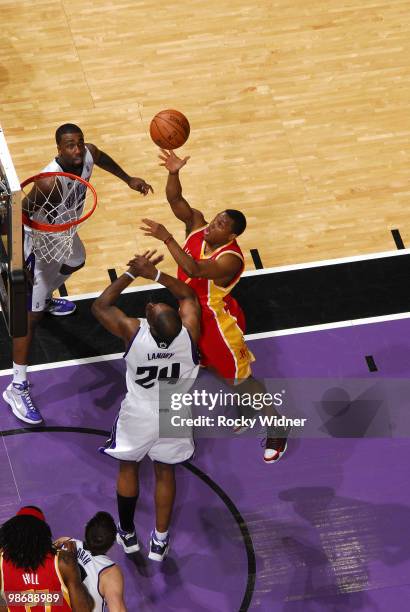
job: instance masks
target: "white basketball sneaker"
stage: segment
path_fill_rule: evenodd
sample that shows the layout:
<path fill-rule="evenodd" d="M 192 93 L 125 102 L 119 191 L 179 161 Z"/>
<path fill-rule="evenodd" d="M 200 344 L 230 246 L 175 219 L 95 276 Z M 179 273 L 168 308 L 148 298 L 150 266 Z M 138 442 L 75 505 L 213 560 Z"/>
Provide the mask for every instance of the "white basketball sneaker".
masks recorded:
<path fill-rule="evenodd" d="M 33 424 L 40 424 L 43 420 L 41 414 L 34 404 L 29 392 L 29 384 L 27 380 L 22 383 L 11 383 L 3 393 L 3 398 L 11 407 L 13 414 L 20 420 L 26 423 Z"/>
<path fill-rule="evenodd" d="M 162 541 L 157 539 L 155 536 L 155 530 L 151 534 L 149 545 L 149 551 L 148 558 L 159 562 L 163 561 L 167 555 L 169 550 L 169 545 L 170 539 L 168 534 L 166 539 Z"/>
<path fill-rule="evenodd" d="M 126 554 L 137 552 L 140 550 L 140 545 L 137 538 L 135 530 L 132 532 L 127 532 L 121 529 L 120 525 L 118 523 L 117 528 L 117 534 L 116 539 L 118 544 L 122 545 L 123 549 Z"/>

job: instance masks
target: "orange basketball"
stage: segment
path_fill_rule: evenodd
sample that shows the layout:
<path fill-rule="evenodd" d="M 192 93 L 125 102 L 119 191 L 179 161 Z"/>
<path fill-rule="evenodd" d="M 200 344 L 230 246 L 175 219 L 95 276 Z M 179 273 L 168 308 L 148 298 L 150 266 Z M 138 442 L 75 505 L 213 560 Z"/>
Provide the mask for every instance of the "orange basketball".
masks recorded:
<path fill-rule="evenodd" d="M 169 109 L 157 113 L 152 120 L 150 126 L 150 134 L 153 141 L 157 146 L 166 149 L 175 149 L 181 147 L 188 139 L 190 132 L 190 126 L 186 117 L 180 111 Z"/>

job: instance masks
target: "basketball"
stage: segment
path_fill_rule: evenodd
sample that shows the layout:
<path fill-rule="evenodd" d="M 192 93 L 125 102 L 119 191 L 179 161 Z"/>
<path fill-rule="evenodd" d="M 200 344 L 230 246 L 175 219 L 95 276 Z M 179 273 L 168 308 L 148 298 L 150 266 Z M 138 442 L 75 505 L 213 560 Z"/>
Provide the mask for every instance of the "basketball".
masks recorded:
<path fill-rule="evenodd" d="M 180 112 L 176 110 L 168 109 L 170 110 L 164 110 L 156 114 L 152 120 L 150 126 L 150 134 L 153 141 L 157 146 L 166 149 L 175 149 L 181 147 L 188 139 L 190 132 L 190 125 L 187 118 Z"/>

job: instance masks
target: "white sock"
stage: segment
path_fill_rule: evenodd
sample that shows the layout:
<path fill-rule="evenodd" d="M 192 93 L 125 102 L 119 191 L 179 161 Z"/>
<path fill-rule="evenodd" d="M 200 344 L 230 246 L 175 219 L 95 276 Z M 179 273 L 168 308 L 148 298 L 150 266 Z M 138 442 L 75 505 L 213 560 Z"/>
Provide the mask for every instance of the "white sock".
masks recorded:
<path fill-rule="evenodd" d="M 162 532 L 157 531 L 156 527 L 155 530 L 155 536 L 158 541 L 165 541 L 168 535 L 168 531 Z"/>
<path fill-rule="evenodd" d="M 27 365 L 23 365 L 17 364 L 13 362 L 13 383 L 17 383 L 20 384 L 27 380 Z"/>

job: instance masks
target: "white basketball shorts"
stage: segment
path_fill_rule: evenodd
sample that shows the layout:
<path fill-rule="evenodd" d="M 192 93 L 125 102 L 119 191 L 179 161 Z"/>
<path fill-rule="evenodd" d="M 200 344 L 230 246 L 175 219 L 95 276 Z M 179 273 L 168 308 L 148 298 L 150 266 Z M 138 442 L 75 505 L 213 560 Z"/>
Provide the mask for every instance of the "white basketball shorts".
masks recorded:
<path fill-rule="evenodd" d="M 75 268 L 85 262 L 85 248 L 77 233 L 73 239 L 73 249 L 71 254 L 68 259 L 59 262 L 53 261 L 48 263 L 34 255 L 31 249 L 31 238 L 28 232 L 25 232 L 24 246 L 25 264 L 31 276 L 33 285 L 29 288 L 28 309 L 33 312 L 40 312 L 45 310 L 47 301 L 50 299 L 52 292 L 62 284 L 63 280 L 60 274 L 60 268 L 64 264 Z"/>
<path fill-rule="evenodd" d="M 158 409 L 146 403 L 134 401 L 127 396 L 122 402 L 118 416 L 113 426 L 111 436 L 105 445 L 98 450 L 119 460 L 133 461 L 140 462 L 147 454 L 151 460 L 169 464 L 174 464 L 182 462 L 190 458 L 194 451 L 194 444 L 192 434 L 192 428 L 189 429 L 190 437 L 170 438 L 159 438 L 159 416 Z"/>

